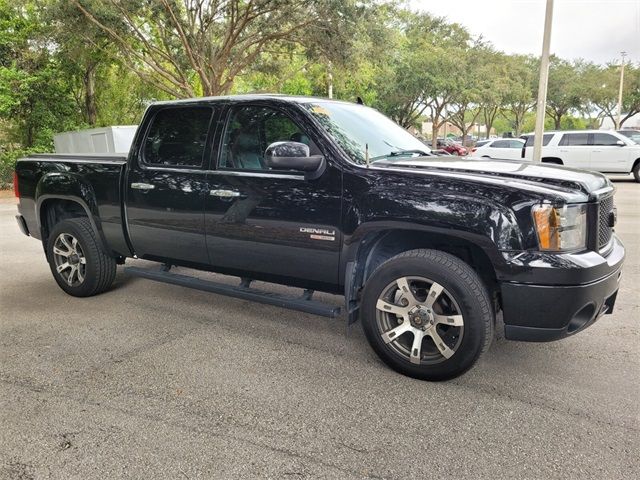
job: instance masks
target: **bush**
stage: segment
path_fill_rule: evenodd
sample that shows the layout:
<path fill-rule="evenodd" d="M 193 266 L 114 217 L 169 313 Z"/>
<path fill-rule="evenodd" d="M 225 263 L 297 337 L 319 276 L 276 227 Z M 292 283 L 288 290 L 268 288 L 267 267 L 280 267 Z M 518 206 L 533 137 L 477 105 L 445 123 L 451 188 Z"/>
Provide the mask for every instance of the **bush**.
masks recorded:
<path fill-rule="evenodd" d="M 0 150 L 0 189 L 11 189 L 13 186 L 13 173 L 17 159 L 27 156 L 32 153 L 46 152 L 46 149 L 40 148 L 33 148 L 29 149 L 16 149 L 4 151 Z"/>

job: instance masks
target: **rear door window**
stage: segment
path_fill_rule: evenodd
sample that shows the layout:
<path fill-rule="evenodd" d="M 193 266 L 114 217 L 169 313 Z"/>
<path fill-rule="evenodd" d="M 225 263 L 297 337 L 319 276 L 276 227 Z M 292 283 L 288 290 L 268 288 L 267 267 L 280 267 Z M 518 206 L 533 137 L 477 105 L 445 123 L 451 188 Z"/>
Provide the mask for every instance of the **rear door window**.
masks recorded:
<path fill-rule="evenodd" d="M 589 133 L 571 133 L 569 134 L 564 134 L 562 138 L 559 143 L 560 146 L 585 146 L 589 145 Z"/>
<path fill-rule="evenodd" d="M 209 107 L 178 107 L 163 109 L 157 112 L 153 118 L 143 145 L 143 162 L 152 166 L 179 167 L 199 167 L 203 165 L 203 160 L 213 109 Z"/>
<path fill-rule="evenodd" d="M 510 144 L 509 140 L 496 140 L 498 141 L 494 141 L 490 146 L 492 148 L 509 148 Z"/>
<path fill-rule="evenodd" d="M 554 134 L 543 134 L 543 146 L 547 146 L 553 137 Z M 526 142 L 525 146 L 528 147 L 533 147 L 534 143 L 534 135 L 530 135 L 526 137 Z"/>

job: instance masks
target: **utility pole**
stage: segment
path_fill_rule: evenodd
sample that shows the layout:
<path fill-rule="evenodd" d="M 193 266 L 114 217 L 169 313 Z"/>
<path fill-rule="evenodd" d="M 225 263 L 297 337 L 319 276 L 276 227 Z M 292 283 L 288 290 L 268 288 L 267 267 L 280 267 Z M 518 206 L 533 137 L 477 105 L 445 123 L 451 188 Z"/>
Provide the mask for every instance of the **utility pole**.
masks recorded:
<path fill-rule="evenodd" d="M 625 61 L 627 54 L 625 51 L 621 51 L 622 61 L 620 75 L 620 80 L 618 100 L 617 109 L 617 118 L 615 126 L 617 130 L 621 128 L 622 106 L 623 85 L 624 79 L 624 75 Z"/>
<path fill-rule="evenodd" d="M 547 0 L 546 7 L 542 52 L 540 66 L 540 71 L 536 112 L 536 122 L 534 138 L 533 162 L 541 162 L 541 153 L 546 112 L 546 103 L 548 80 L 550 57 L 550 44 L 553 13 L 553 0 Z"/>

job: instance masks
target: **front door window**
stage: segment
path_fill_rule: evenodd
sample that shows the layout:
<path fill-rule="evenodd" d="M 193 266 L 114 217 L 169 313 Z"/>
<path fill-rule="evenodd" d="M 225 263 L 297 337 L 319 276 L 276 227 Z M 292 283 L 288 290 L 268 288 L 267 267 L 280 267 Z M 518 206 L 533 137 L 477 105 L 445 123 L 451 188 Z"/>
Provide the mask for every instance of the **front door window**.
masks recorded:
<path fill-rule="evenodd" d="M 317 149 L 312 143 L 307 135 L 285 114 L 275 109 L 259 106 L 249 106 L 233 109 L 225 131 L 219 165 L 219 169 L 226 169 L 260 171 L 268 170 L 264 157 L 265 150 L 272 143 L 280 141 L 297 141 L 309 145 L 312 151 Z"/>

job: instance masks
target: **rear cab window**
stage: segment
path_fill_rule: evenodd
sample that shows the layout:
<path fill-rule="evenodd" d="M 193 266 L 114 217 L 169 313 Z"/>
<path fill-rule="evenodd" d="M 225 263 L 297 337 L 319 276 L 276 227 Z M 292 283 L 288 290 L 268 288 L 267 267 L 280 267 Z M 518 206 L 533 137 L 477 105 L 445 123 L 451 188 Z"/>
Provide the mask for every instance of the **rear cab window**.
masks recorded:
<path fill-rule="evenodd" d="M 156 112 L 151 121 L 142 148 L 142 159 L 144 164 L 155 167 L 201 167 L 203 163 L 206 144 L 214 108 L 203 106 L 194 106 L 192 107 L 176 107 L 164 108 Z"/>

